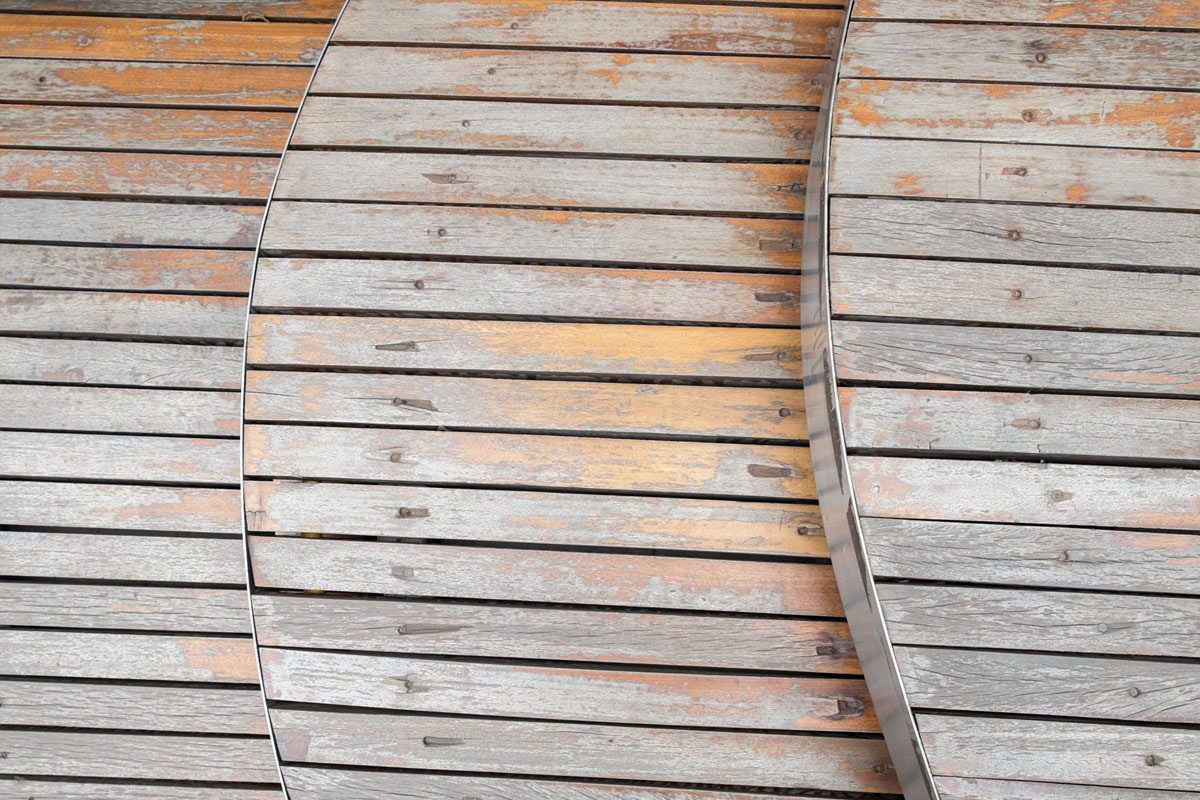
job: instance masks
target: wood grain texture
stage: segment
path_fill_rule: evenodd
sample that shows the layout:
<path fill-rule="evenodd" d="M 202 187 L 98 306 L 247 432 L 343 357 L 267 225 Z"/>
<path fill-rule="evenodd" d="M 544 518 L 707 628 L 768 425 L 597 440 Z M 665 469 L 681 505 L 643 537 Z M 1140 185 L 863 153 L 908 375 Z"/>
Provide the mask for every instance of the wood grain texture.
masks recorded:
<path fill-rule="evenodd" d="M 592 106 L 551 103 L 522 104 L 476 100 L 403 100 L 383 98 L 310 96 L 298 120 L 293 143 L 305 146 L 337 145 L 346 147 L 549 152 L 596 154 L 759 159 L 808 159 L 816 120 L 815 112 L 802 110 L 689 108 L 634 106 Z"/>
<path fill-rule="evenodd" d="M 244 334 L 247 301 L 240 297 L 193 296 L 172 294 L 22 289 L 0 289 L 0 334 L 46 334 L 122 336 L 240 342 Z"/>
<path fill-rule="evenodd" d="M 37 800 L 165 800 L 162 785 L 112 782 L 92 782 L 76 778 L 68 781 L 31 779 L 26 777 L 0 778 L 0 800 L 28 800 L 33 797 Z M 280 788 L 267 789 L 227 788 L 207 786 L 198 787 L 179 784 L 169 786 L 169 800 L 280 800 Z"/>
<path fill-rule="evenodd" d="M 1050 653 L 1079 653 L 1200 658 L 1200 640 L 1195 634 L 1194 618 L 1200 610 L 1200 599 L 1069 592 L 1052 592 L 999 588 L 949 587 L 899 584 L 880 584 L 878 590 L 891 639 L 895 644 L 971 648 L 983 644 L 992 649 L 1038 650 Z"/>
<path fill-rule="evenodd" d="M 1043 24 L 1154 27 L 1193 29 L 1200 28 L 1200 11 L 1188 0 L 1095 0 L 1088 2 L 1073 0 L 1013 0 L 1000 4 L 987 0 L 860 0 L 854 7 L 855 16 L 863 18 L 918 19 Z"/>
<path fill-rule="evenodd" d="M 942 800 L 1196 800 L 1200 795 L 1196 793 L 1064 784 L 948 777 L 936 777 L 935 782 Z"/>
<path fill-rule="evenodd" d="M 1061 722 L 920 715 L 916 721 L 934 774 L 967 777 L 1043 780 L 1091 785 L 1107 785 L 1134 788 L 1191 790 L 1195 787 L 1194 779 L 1200 769 L 1200 731 Z"/>
<path fill-rule="evenodd" d="M 893 792 L 899 789 L 882 740 L 851 738 L 530 722 L 314 712 L 276 709 L 271 713 L 283 759 L 290 761 L 408 767 L 456 771 L 545 774 L 625 780 L 664 780 L 684 773 L 697 783 L 785 787 L 817 785 L 835 790 Z M 564 753 L 562 760 L 547 761 L 546 752 Z"/>
<path fill-rule="evenodd" d="M 913 707 L 979 713 L 1000 713 L 1184 724 L 1196 724 L 1200 717 L 1200 689 L 1195 682 L 1195 665 L 1124 660 L 924 648 L 898 647 L 896 656 L 907 695 Z"/>
<path fill-rule="evenodd" d="M 112 433 L 148 433 L 199 437 L 234 436 L 240 433 L 240 396 L 233 392 L 192 392 L 186 391 L 96 388 L 85 386 L 56 386 L 25 384 L 0 384 L 0 405 L 5 409 L 4 426 L 10 428 Z"/>
<path fill-rule="evenodd" d="M 667 375 L 782 380 L 800 380 L 801 368 L 798 331 L 778 329 L 646 326 L 569 323 L 510 322 L 422 319 L 383 319 L 258 314 L 251 316 L 247 358 L 249 366 L 336 366 L 372 368 L 524 372 L 591 375 Z"/>
<path fill-rule="evenodd" d="M 250 629 L 245 590 L 224 589 L 55 584 L 24 582 L 1 582 L 0 591 L 4 604 L 0 609 L 0 618 L 4 625 L 140 631 L 173 631 L 179 633 L 219 635 L 230 634 L 248 634 Z M 73 677 L 69 671 L 59 677 Z"/>
<path fill-rule="evenodd" d="M 6 530 L 0 533 L 0 557 L 5 575 L 26 578 L 61 578 L 100 581 L 132 581 L 212 584 L 240 584 L 244 582 L 241 543 L 235 539 L 186 536 L 148 536 Z"/>
<path fill-rule="evenodd" d="M 87 9 L 93 13 L 132 15 L 165 15 L 211 17 L 241 17 L 246 14 L 244 4 L 227 0 L 107 0 L 102 9 Z M 257 0 L 254 4 L 255 13 L 263 15 L 272 20 L 301 20 L 308 19 L 333 20 L 343 4 L 338 0 Z M 81 12 L 79 0 L 4 0 L 3 9 L 7 11 L 42 12 Z"/>
<path fill-rule="evenodd" d="M 218 483 L 235 484 L 239 481 L 237 469 L 240 448 L 235 440 L 213 439 L 5 431 L 0 433 L 0 475 L 8 477 L 58 478 L 136 482 Z"/>
<path fill-rule="evenodd" d="M 861 521 L 874 574 L 882 577 L 1018 586 L 1200 595 L 1200 576 L 1193 567 L 1200 557 L 1200 538 L 1190 534 L 1150 533 L 1109 529 L 982 524 L 866 518 Z"/>
<path fill-rule="evenodd" d="M 71 288 L 116 291 L 158 291 L 204 293 L 248 293 L 253 253 L 214 250 L 90 247 L 74 247 L 61 245 L 9 244 L 0 243 L 0 285 L 48 288 Z"/>
<path fill-rule="evenodd" d="M 353 592 L 410 597 L 451 597 L 531 602 L 838 617 L 843 613 L 830 566 L 818 564 L 707 560 L 661 556 L 500 549 L 400 543 L 252 536 L 249 541 L 255 585 L 268 588 Z"/>
<path fill-rule="evenodd" d="M 183 389 L 202 388 L 238 390 L 241 384 L 241 348 L 215 345 L 188 345 L 140 342 L 94 341 L 0 337 L 0 375 L 7 380 Z"/>
<path fill-rule="evenodd" d="M 208 683 L 256 683 L 258 679 L 252 641 L 248 638 L 216 638 L 114 633 L 90 633 L 42 630 L 2 630 L 0 634 L 4 647 L 0 652 L 0 673 L 17 676 L 89 678 L 203 682 Z"/>
<path fill-rule="evenodd" d="M 851 472 L 862 515 L 871 516 L 1033 524 L 1056 524 L 1188 530 L 1200 527 L 1200 510 L 1194 500 L 1200 476 L 1195 470 L 1105 466 L 920 459 L 898 459 L 856 456 L 851 459 Z"/>
<path fill-rule="evenodd" d="M 465 708 L 478 715 L 613 723 L 796 731 L 879 732 L 865 684 L 859 679 L 705 675 L 469 663 L 365 655 L 268 649 L 261 651 L 266 695 L 272 700 L 432 713 L 461 713 Z"/>
<path fill-rule="evenodd" d="M 544 99 L 638 103 L 734 104 L 740 106 L 819 106 L 826 59 L 737 56 L 704 56 L 626 53 L 402 47 L 334 47 L 329 50 L 313 83 L 314 93 L 458 97 Z"/>
<path fill-rule="evenodd" d="M 192 533 L 242 534 L 241 503 L 237 490 L 219 489 L 56 483 L 27 480 L 17 481 L 0 481 L 0 523 L 15 526 L 48 526 Z"/>
<path fill-rule="evenodd" d="M 259 594 L 254 602 L 260 646 L 339 649 L 398 654 L 458 656 L 636 665 L 847 674 L 861 674 L 847 625 L 841 621 L 640 613 L 334 597 L 315 595 Z"/>

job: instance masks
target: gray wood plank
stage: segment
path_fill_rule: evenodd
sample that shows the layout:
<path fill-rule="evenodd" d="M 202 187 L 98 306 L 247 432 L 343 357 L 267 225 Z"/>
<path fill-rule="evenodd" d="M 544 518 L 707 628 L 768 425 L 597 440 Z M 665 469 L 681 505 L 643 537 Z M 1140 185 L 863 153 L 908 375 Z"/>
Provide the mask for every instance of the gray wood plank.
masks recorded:
<path fill-rule="evenodd" d="M 948 777 L 936 777 L 934 781 L 942 800 L 1198 800 L 1200 793 L 1130 789 L 1114 787 L 1083 786 L 1076 784 L 1039 783 L 1031 782 Z"/>
<path fill-rule="evenodd" d="M 240 341 L 244 334 L 247 300 L 239 297 L 191 297 L 186 295 L 25 289 L 0 289 L 0 334 L 42 334 L 124 336 L 227 341 Z"/>
<path fill-rule="evenodd" d="M 4 426 L 10 428 L 118 433 L 162 434 L 197 437 L 236 436 L 240 430 L 240 399 L 238 393 L 127 389 L 25 384 L 1 384 L 0 389 L 0 406 L 5 409 Z"/>
<path fill-rule="evenodd" d="M 1200 731 L 1047 721 L 919 715 L 917 721 L 933 774 L 966 777 L 995 778 L 1187 791 L 1195 788 L 1195 776 L 1200 773 Z"/>
<path fill-rule="evenodd" d="M 0 376 L 7 380 L 42 382 L 105 384 L 142 387 L 240 389 L 241 347 L 133 342 L 86 341 L 0 337 Z"/>
<path fill-rule="evenodd" d="M 0 608 L 0 619 L 5 625 L 68 628 L 151 631 L 171 631 L 202 634 L 248 634 L 250 630 L 247 600 L 244 589 L 222 589 L 54 584 L 26 582 L 2 582 L 0 586 L 0 596 L 4 603 Z"/>
<path fill-rule="evenodd" d="M 713 616 L 533 608 L 349 598 L 314 595 L 258 594 L 253 600 L 260 645 L 270 647 L 324 648 L 399 654 L 461 656 L 623 664 L 847 674 L 861 673 L 847 626 L 842 621 L 763 619 Z"/>
<path fill-rule="evenodd" d="M 1196 686 L 1196 665 L 1111 659 L 903 647 L 897 647 L 895 652 L 907 696 L 913 708 L 972 712 L 997 713 L 1184 724 L 1196 724 L 1200 719 L 1200 686 Z"/>
<path fill-rule="evenodd" d="M 250 538 L 250 555 L 256 586 L 268 588 L 366 593 L 407 597 L 432 597 L 710 611 L 838 617 L 843 613 L 831 568 L 823 564 L 704 560 L 679 557 L 462 547 L 406 543 L 256 536 Z"/>
<path fill-rule="evenodd" d="M 188 536 L 157 536 L 38 532 L 34 531 L 0 530 L 0 569 L 5 575 L 27 578 L 63 578 L 102 581 L 123 581 L 240 584 L 245 580 L 242 544 L 238 539 Z"/>
<path fill-rule="evenodd" d="M 8 477 L 60 478 L 102 480 L 237 484 L 240 444 L 235 440 L 161 437 L 4 431 L 0 433 L 0 475 Z"/>
<path fill-rule="evenodd" d="M 240 534 L 242 530 L 240 494 L 235 490 L 219 489 L 76 484 L 33 481 L 0 481 L 0 523 L 15 526 L 49 526 L 194 533 Z"/>
<path fill-rule="evenodd" d="M 15 286 L 139 292 L 163 291 L 200 294 L 221 292 L 243 294 L 248 293 L 253 254 L 248 252 L 216 250 L 102 247 L 0 243 L 0 284 Z"/>
<path fill-rule="evenodd" d="M 37 800 L 281 800 L 282 794 L 278 787 L 267 789 L 224 788 L 208 786 L 196 787 L 184 785 L 126 784 L 115 782 L 92 782 L 75 779 L 69 780 L 42 780 L 23 777 L 0 778 L 0 800 L 28 800 L 33 797 Z"/>
<path fill-rule="evenodd" d="M 992 0 L 859 0 L 854 9 L 856 17 L 869 18 L 1028 23 L 1040 23 L 1064 25 L 1102 25 L 1158 27 L 1185 29 L 1200 29 L 1200 12 L 1190 0 L 1125 0 L 1109 3 L 1080 3 L 1075 0 L 1008 0 L 1004 3 L 996 3 Z"/>
<path fill-rule="evenodd" d="M 1038 650 L 1048 652 L 1200 658 L 1200 636 L 1196 635 L 1195 619 L 1200 610 L 1198 599 L 1009 589 L 898 584 L 879 584 L 878 591 L 893 643 L 945 647 L 987 647 L 993 649 Z"/>
<path fill-rule="evenodd" d="M 288 761 L 385 766 L 458 771 L 540 774 L 576 777 L 601 777 L 617 780 L 676 780 L 684 774 L 694 783 L 781 787 L 820 786 L 829 790 L 895 792 L 899 788 L 882 740 L 827 736 L 691 730 L 370 714 L 328 713 L 275 709 L 271 715 L 283 759 Z M 561 754 L 560 758 L 546 759 L 547 752 Z"/>
<path fill-rule="evenodd" d="M 261 650 L 265 691 L 271 700 L 406 711 L 631 724 L 797 731 L 875 732 L 879 730 L 864 682 L 857 679 L 710 675 L 505 665 L 272 649 Z"/>

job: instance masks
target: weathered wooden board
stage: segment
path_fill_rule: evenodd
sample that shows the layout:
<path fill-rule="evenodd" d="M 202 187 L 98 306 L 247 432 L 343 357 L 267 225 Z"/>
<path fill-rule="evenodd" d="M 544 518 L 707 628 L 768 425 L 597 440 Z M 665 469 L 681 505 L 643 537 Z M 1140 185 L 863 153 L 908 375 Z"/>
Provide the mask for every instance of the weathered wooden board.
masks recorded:
<path fill-rule="evenodd" d="M 293 113 L 147 108 L 112 108 L 81 106 L 4 105 L 0 107 L 0 146 L 28 146 L 32 141 L 43 147 L 110 149 L 133 149 L 156 152 L 237 153 L 272 153 L 283 149 Z"/>
<path fill-rule="evenodd" d="M 298 23 L 275 25 L 213 20 L 189 21 L 135 17 L 115 17 L 3 14 L 0 21 L 5 37 L 0 42 L 0 57 L 15 58 L 19 57 L 182 62 L 238 62 L 262 64 L 316 64 L 328 34 L 328 25 Z"/>
<path fill-rule="evenodd" d="M 565 723 L 321 712 L 275 709 L 271 714 L 282 759 L 289 761 L 498 773 L 514 773 L 606 778 L 618 780 L 671 780 L 686 774 L 694 783 L 786 787 L 818 785 L 832 790 L 894 792 L 899 789 L 882 739 L 588 725 Z M 548 760 L 547 752 L 561 755 Z"/>
<path fill-rule="evenodd" d="M 5 530 L 0 533 L 0 569 L 5 575 L 26 578 L 59 578 L 104 581 L 130 581 L 211 584 L 242 584 L 245 578 L 241 542 L 235 539 L 188 536 L 158 536 L 69 533 Z"/>
<path fill-rule="evenodd" d="M 267 727 L 260 694 L 256 690 L 207 687 L 180 687 L 2 680 L 0 684 L 0 725 L 40 726 L 245 735 L 266 735 Z"/>
<path fill-rule="evenodd" d="M 1079 269 L 1018 264 L 972 263 L 872 257 L 834 256 L 830 261 L 830 301 L 834 314 L 998 323 L 1008 325 L 1200 333 L 1200 275 Z"/>
<path fill-rule="evenodd" d="M 116 291 L 158 291 L 208 293 L 247 293 L 253 253 L 219 250 L 83 247 L 0 243 L 0 285 L 51 288 L 74 288 Z"/>
<path fill-rule="evenodd" d="M 328 200 L 514 206 L 543 206 L 633 210 L 706 211 L 740 214 L 803 214 L 807 166 L 785 164 L 744 164 L 509 156 L 322 151 L 290 151 L 283 160 L 274 197 L 282 199 Z M 0 170 L 5 165 L 0 153 Z"/>
<path fill-rule="evenodd" d="M 222 341 L 239 344 L 245 332 L 246 299 L 241 297 L 195 296 L 172 294 L 24 289 L 0 289 L 0 334 L 49 334 L 123 336 Z"/>
<path fill-rule="evenodd" d="M 873 254 L 1047 262 L 1171 268 L 1191 272 L 1200 270 L 1195 254 L 1200 246 L 1200 214 L 1177 212 L 926 201 L 898 199 L 831 199 L 830 222 L 830 246 L 833 253 Z"/>
<path fill-rule="evenodd" d="M 0 475 L 8 477 L 57 478 L 92 480 L 238 484 L 239 479 L 237 467 L 240 448 L 237 440 L 62 433 L 4 431 L 0 433 Z"/>
<path fill-rule="evenodd" d="M 567 0 L 430 0 L 405 6 L 405 14 L 397 14 L 385 6 L 351 0 L 333 38 L 337 42 L 416 44 L 420 43 L 589 48 L 683 52 L 824 56 L 830 54 L 843 14 L 838 10 L 739 6 L 719 7 L 668 3 L 606 2 Z"/>
<path fill-rule="evenodd" d="M 0 405 L 5 411 L 4 426 L 10 428 L 117 433 L 142 433 L 205 437 L 240 435 L 240 394 L 232 392 L 191 392 L 185 391 L 97 388 L 85 386 L 56 386 L 25 384 L 0 384 Z M 767 419 L 766 408 L 758 415 Z"/>
<path fill-rule="evenodd" d="M 268 738 L 234 738 L 203 736 L 92 733 L 53 731 L 5 730 L 6 773 L 45 776 L 180 780 L 212 782 L 272 783 L 279 780 L 276 763 Z M 23 788 L 20 796 L 28 798 L 29 792 Z M 176 797 L 172 788 L 169 796 Z"/>
<path fill-rule="evenodd" d="M 1196 636 L 1195 619 L 1200 610 L 1199 599 L 1071 592 L 1051 592 L 998 588 L 952 587 L 900 584 L 879 584 L 878 591 L 892 641 L 898 644 L 968 648 L 983 645 L 993 649 L 1039 650 L 1048 652 L 1159 656 L 1189 658 L 1200 658 L 1200 637 Z"/>
<path fill-rule="evenodd" d="M 932 771 L 940 775 L 1058 782 L 1138 788 L 1194 790 L 1196 776 L 1200 771 L 1200 731 L 1066 722 L 920 715 L 917 721 Z"/>
<path fill-rule="evenodd" d="M 241 503 L 238 491 L 221 489 L 79 484 L 44 482 L 27 480 L 9 481 L 0 480 L 0 523 L 13 526 L 47 526 L 178 532 L 242 534 Z"/>
<path fill-rule="evenodd" d="M 187 389 L 202 388 L 239 390 L 241 385 L 241 347 L 132 342 L 88 341 L 7 337 L 0 337 L 0 376 L 7 380 Z"/>
<path fill-rule="evenodd" d="M 801 376 L 799 331 L 780 329 L 615 325 L 603 324 L 295 316 L 260 314 L 251 317 L 247 359 L 250 366 L 335 366 L 373 368 L 605 375 L 620 375 L 799 380 Z"/>
<path fill-rule="evenodd" d="M 471 314 L 505 316 L 626 320 L 683 321 L 748 325 L 798 325 L 800 276 L 779 274 L 714 273 L 705 271 L 659 270 L 379 260 L 263 259 L 258 262 L 254 298 L 256 309 L 281 309 Z"/>
<path fill-rule="evenodd" d="M 284 481 L 274 482 L 248 481 L 245 486 L 247 519 L 250 530 L 360 535 L 425 539 L 694 551 L 725 554 L 759 554 L 828 557 L 818 510 L 814 505 L 730 502 L 715 500 L 649 498 L 569 493 L 523 492 Z"/>
<path fill-rule="evenodd" d="M 1200 794 L 1189 792 L 1180 792 L 1064 784 L 948 777 L 935 777 L 934 781 L 942 800 L 1198 800 Z M 289 772 L 289 784 L 293 778 Z"/>
<path fill-rule="evenodd" d="M 130 784 L 108 781 L 101 783 L 73 779 L 68 781 L 31 779 L 23 777 L 0 778 L 0 800 L 28 800 L 31 796 L 39 800 L 168 800 L 163 794 L 164 788 L 161 784 Z M 169 800 L 277 800 L 281 797 L 279 788 L 262 789 L 225 788 L 209 786 L 195 787 L 182 784 L 168 786 Z"/>
<path fill-rule="evenodd" d="M 42 630 L 1 630 L 0 635 L 0 674 L 19 676 L 90 678 L 229 683 L 256 683 L 258 679 L 252 640 L 248 638 L 204 638 L 193 636 L 73 632 Z"/>
<path fill-rule="evenodd" d="M 102 8 L 87 8 L 87 12 L 120 15 L 157 15 L 216 17 L 235 17 L 239 19 L 246 15 L 246 5 L 228 0 L 106 0 Z M 342 0 L 256 0 L 251 20 L 260 14 L 271 20 L 302 20 L 306 19 L 333 20 L 342 7 Z M 9 11 L 72 12 L 82 12 L 80 0 L 4 0 L 2 8 Z"/>
<path fill-rule="evenodd" d="M 1055 24 L 1062 25 L 1138 26 L 1189 29 L 1200 28 L 1200 11 L 1191 0 L 1104 0 L 1082 3 L 1077 0 L 1008 0 L 1002 4 L 990 0 L 859 0 L 854 7 L 855 18 L 931 19 L 935 20 Z"/>
<path fill-rule="evenodd" d="M 831 567 L 821 564 L 739 561 L 583 552 L 564 552 L 262 536 L 250 537 L 250 553 L 255 582 L 259 587 L 366 593 L 412 597 L 448 597 L 552 603 L 836 617 L 843 614 Z"/>
<path fill-rule="evenodd" d="M 865 684 L 857 678 L 804 678 L 601 670 L 475 663 L 272 649 L 261 651 L 265 692 L 271 700 L 434 713 L 461 713 L 468 708 L 475 715 L 632 724 L 798 731 L 879 732 Z"/>
<path fill-rule="evenodd" d="M 593 263 L 652 264 L 754 270 L 799 270 L 801 223 L 791 220 L 496 208 L 280 201 L 273 204 L 262 242 L 263 250 L 355 255 L 383 254 L 557 260 Z M 201 246 L 219 245 L 220 223 L 238 219 L 238 211 L 228 206 L 209 225 L 218 230 L 194 243 Z M 6 203 L 68 202 L 62 201 L 0 200 L 0 214 Z M 175 240 L 155 238 L 145 244 L 177 244 Z M 1180 220 L 1178 238 L 1187 239 L 1188 227 Z M 252 226 L 248 213 L 242 224 L 257 231 L 257 216 Z M 237 241 L 232 230 L 220 241 Z M 189 219 L 189 225 L 201 225 L 200 219 Z M 1200 222 L 1195 237 L 1200 241 Z"/>
<path fill-rule="evenodd" d="M 954 24 L 862 21 L 850 23 L 840 73 L 847 78 L 980 81 L 984 82 L 1190 89 L 1200 83 L 1200 61 L 1194 58 L 1195 33 L 1062 27 Z"/>
<path fill-rule="evenodd" d="M 1104 719 L 1144 722 L 1195 724 L 1200 720 L 1200 688 L 1195 683 L 1196 665 L 1188 664 L 961 650 L 898 647 L 895 653 L 911 707 L 958 711 Z"/>
<path fill-rule="evenodd" d="M 985 392 L 941 391 L 862 387 L 839 390 L 846 446 L 853 448 L 911 450 L 950 453 L 1024 454 L 1046 456 L 1089 456 L 1111 460 L 1126 459 L 1182 460 L 1188 463 L 1200 458 L 1200 402 L 1189 400 Z"/>
<path fill-rule="evenodd" d="M 754 159 L 808 159 L 817 115 L 812 111 L 742 108 L 736 109 L 518 103 L 444 100 L 403 100 L 380 98 L 311 96 L 298 120 L 293 143 L 300 146 L 326 146 L 511 151 Z"/>
<path fill-rule="evenodd" d="M 825 58 L 726 57 L 573 51 L 401 47 L 334 47 L 327 53 L 311 87 L 314 93 L 455 97 L 526 98 L 637 103 L 665 103 L 732 104 L 740 106 L 817 106 L 820 102 Z"/>
<path fill-rule="evenodd" d="M 833 194 L 919 197 L 1159 208 L 1192 209 L 1200 208 L 1200 153 L 1193 152 L 930 140 L 839 137 L 832 139 L 833 166 L 829 172 L 830 190 Z"/>
<path fill-rule="evenodd" d="M 297 421 L 348 424 L 573 432 L 673 436 L 796 440 L 807 437 L 801 390 L 581 382 L 458 378 L 452 377 L 261 371 L 247 373 L 246 418 L 253 421 Z M 0 404 L 11 394 L 0 385 Z"/>
<path fill-rule="evenodd" d="M 834 122 L 837 135 L 903 137 L 958 140 L 1195 150 L 1200 121 L 1200 98 L 1195 93 L 1076 87 L 872 80 L 847 80 L 840 82 Z"/>
<path fill-rule="evenodd" d="M 258 594 L 253 602 L 260 646 L 356 650 L 378 652 L 536 660 L 790 672 L 861 674 L 846 623 L 830 620 L 794 620 L 687 614 L 639 613 L 401 601 L 308 595 Z"/>
<path fill-rule="evenodd" d="M 4 625 L 119 630 L 158 631 L 205 634 L 249 634 L 250 628 L 245 590 L 64 584 L 44 584 L 28 582 L 0 582 L 0 618 Z"/>
<path fill-rule="evenodd" d="M 869 322 L 834 322 L 834 334 L 838 374 L 840 379 L 1005 388 L 1040 389 L 1048 386 L 1060 391 L 1115 392 L 1195 397 L 1200 388 L 1200 339 L 1188 337 L 1027 329 L 1010 329 Z"/>
<path fill-rule="evenodd" d="M 861 521 L 874 575 L 886 577 L 1002 585 L 1200 595 L 1200 573 L 1194 568 L 1200 557 L 1200 538 L 1192 534 L 1169 534 L 1107 529 L 986 524 L 865 518 Z"/>
<path fill-rule="evenodd" d="M 1200 472 L 1184 469 L 1158 469 L 1131 467 L 921 459 L 899 459 L 856 456 L 851 459 L 851 473 L 862 515 L 869 516 L 1037 524 L 1056 524 L 1187 530 L 1200 528 L 1200 508 L 1195 501 L 1200 481 Z"/>

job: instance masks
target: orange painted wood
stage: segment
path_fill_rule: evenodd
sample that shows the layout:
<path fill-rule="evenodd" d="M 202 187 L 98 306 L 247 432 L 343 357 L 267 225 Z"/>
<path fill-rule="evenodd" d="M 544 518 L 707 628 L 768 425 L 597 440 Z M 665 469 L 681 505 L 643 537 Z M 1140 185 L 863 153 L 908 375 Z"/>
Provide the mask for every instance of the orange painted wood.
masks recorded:
<path fill-rule="evenodd" d="M 16 526 L 90 527 L 102 529 L 240 535 L 242 528 L 241 501 L 237 490 L 201 488 L 78 484 L 22 480 L 18 481 L 0 481 L 0 523 Z"/>
<path fill-rule="evenodd" d="M 240 18 L 249 15 L 252 20 L 261 15 L 271 21 L 312 19 L 333 20 L 343 5 L 342 0 L 255 0 L 251 3 L 228 0 L 107 0 L 100 6 L 84 8 L 80 0 L 4 0 L 2 9 L 12 11 L 65 12 L 79 13 L 85 10 L 95 14 L 158 15 L 211 17 L 215 16 Z"/>
<path fill-rule="evenodd" d="M 0 284 L 24 287 L 98 289 L 113 291 L 146 292 L 229 293 L 248 294 L 253 256 L 252 252 L 193 249 L 82 247 L 56 245 L 0 243 Z"/>
<path fill-rule="evenodd" d="M 61 334 L 206 340 L 240 343 L 244 335 L 247 300 L 242 297 L 219 297 L 172 294 L 22 289 L 0 289 L 0 331 L 25 334 Z"/>
<path fill-rule="evenodd" d="M 1028 24 L 1154 27 L 1189 29 L 1200 29 L 1200 9 L 1193 0 L 1006 0 L 1000 3 L 993 0 L 859 0 L 854 7 L 854 18 L 875 19 L 906 19 L 1019 23 Z"/>

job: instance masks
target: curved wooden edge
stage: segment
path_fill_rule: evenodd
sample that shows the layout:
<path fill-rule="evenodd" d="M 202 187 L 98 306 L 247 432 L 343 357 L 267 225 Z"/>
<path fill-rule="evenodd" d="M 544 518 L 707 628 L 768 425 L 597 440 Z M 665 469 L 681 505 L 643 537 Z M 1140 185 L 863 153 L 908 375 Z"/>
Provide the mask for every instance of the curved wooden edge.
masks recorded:
<path fill-rule="evenodd" d="M 839 592 L 873 703 L 906 800 L 935 800 L 939 797 L 900 674 L 875 588 L 850 477 L 833 360 L 829 271 L 829 218 L 828 167 L 839 70 L 855 2 L 847 2 L 841 36 L 832 57 L 814 140 L 809 170 L 803 248 L 801 323 L 804 387 L 812 460 L 822 517 Z"/>

